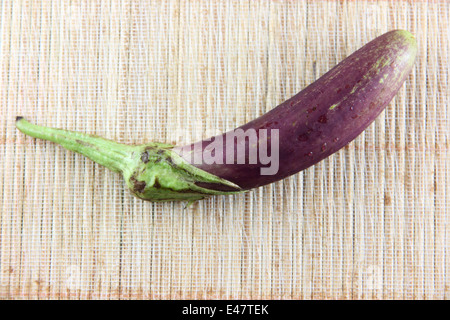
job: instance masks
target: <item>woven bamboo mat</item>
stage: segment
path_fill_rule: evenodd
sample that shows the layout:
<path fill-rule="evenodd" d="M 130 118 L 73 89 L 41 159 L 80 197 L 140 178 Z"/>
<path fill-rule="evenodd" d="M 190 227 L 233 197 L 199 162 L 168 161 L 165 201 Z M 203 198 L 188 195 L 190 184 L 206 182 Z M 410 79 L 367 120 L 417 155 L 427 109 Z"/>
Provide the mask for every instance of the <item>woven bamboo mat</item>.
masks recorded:
<path fill-rule="evenodd" d="M 142 1 L 88 1 L 1 1 L 0 21 L 0 298 L 5 299 L 343 299 L 450 299 L 450 205 L 449 10 L 449 1 Z M 213 197 L 185 209 L 183 203 L 154 204 L 131 197 L 120 176 L 56 145 L 26 137 L 13 127 L 16 115 L 24 116 L 34 123 L 95 134 L 126 143 L 157 141 L 182 144 L 234 128 L 268 111 L 309 84 L 350 53 L 380 34 L 399 27 L 414 32 L 420 48 L 414 71 L 387 110 L 355 142 L 319 164 L 285 180 L 241 195 Z"/>

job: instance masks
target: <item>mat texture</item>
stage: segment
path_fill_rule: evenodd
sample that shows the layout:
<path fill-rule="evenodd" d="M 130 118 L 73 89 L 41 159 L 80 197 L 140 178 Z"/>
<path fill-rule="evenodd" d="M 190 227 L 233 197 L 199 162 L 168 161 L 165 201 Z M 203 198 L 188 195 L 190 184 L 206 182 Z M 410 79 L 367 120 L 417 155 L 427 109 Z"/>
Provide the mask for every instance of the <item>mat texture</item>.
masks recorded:
<path fill-rule="evenodd" d="M 407 299 L 450 299 L 450 212 L 449 1 L 41 1 L 4 1 L 0 5 L 0 299 Z M 416 36 L 420 49 L 414 70 L 387 110 L 354 142 L 316 166 L 284 180 L 241 195 L 215 197 L 186 208 L 184 203 L 153 204 L 131 197 L 120 176 L 54 144 L 26 137 L 13 126 L 16 116 L 24 116 L 34 123 L 95 134 L 126 143 L 157 141 L 182 144 L 234 128 L 266 112 L 305 87 L 353 51 L 382 33 L 399 28 L 408 30 Z"/>

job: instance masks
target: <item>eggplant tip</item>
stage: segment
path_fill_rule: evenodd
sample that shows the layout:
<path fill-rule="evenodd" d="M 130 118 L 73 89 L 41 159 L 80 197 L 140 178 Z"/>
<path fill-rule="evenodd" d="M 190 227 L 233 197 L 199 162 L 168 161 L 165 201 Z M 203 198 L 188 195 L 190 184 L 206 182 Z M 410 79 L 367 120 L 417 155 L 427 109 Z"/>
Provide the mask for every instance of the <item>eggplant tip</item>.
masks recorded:
<path fill-rule="evenodd" d="M 17 116 L 15 121 L 17 122 L 25 118 L 21 116 Z"/>
<path fill-rule="evenodd" d="M 396 34 L 401 37 L 407 42 L 414 47 L 418 46 L 417 45 L 417 41 L 414 35 L 409 31 L 402 29 L 398 29 L 393 31 Z"/>

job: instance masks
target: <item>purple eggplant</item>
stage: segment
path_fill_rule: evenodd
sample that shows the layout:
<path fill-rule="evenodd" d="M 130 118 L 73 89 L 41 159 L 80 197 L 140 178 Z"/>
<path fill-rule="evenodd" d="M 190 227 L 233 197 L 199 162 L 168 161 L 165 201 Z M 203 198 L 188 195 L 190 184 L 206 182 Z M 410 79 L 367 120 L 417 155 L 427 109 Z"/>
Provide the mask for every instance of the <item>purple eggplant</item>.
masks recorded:
<path fill-rule="evenodd" d="M 299 172 L 317 163 L 345 146 L 365 130 L 385 108 L 397 93 L 411 70 L 415 60 L 417 49 L 416 41 L 412 34 L 403 30 L 396 30 L 384 34 L 370 42 L 346 58 L 316 81 L 294 96 L 260 117 L 230 132 L 184 147 L 174 149 L 186 160 L 200 169 L 232 182 L 244 189 L 250 189 L 274 182 Z M 269 131 L 277 134 L 279 163 L 275 164 L 276 174 L 261 174 L 261 169 L 267 168 L 267 164 L 260 161 L 252 164 L 248 156 L 257 153 L 261 143 L 259 135 L 257 143 L 252 143 L 250 138 L 255 130 L 257 135 L 262 130 L 267 130 L 266 139 L 270 137 Z M 236 132 L 233 147 L 223 142 L 223 147 L 214 148 L 215 164 L 195 161 L 205 155 L 213 140 L 225 140 Z M 232 161 L 226 161 L 230 152 L 237 156 L 239 147 L 246 150 L 238 154 L 244 155 L 246 166 Z M 271 143 L 266 143 L 270 152 Z"/>
<path fill-rule="evenodd" d="M 122 174 L 132 194 L 144 200 L 157 201 L 187 200 L 191 202 L 213 195 L 238 193 L 277 181 L 312 166 L 345 146 L 367 128 L 390 102 L 402 85 L 412 68 L 416 57 L 417 45 L 413 35 L 406 31 L 395 30 L 378 37 L 345 59 L 302 91 L 277 107 L 258 118 L 236 129 L 215 137 L 182 147 L 158 143 L 150 143 L 139 145 L 126 145 L 92 135 L 31 124 L 22 117 L 17 117 L 16 125 L 19 130 L 33 137 L 58 143 L 69 150 L 80 153 L 94 161 L 114 171 Z"/>

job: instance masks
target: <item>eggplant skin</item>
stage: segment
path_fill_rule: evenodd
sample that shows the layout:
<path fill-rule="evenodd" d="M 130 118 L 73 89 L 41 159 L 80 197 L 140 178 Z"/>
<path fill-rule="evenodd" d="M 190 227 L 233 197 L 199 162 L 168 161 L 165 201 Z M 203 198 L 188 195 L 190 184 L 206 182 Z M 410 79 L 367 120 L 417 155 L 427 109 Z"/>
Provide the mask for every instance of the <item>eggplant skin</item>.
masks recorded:
<path fill-rule="evenodd" d="M 238 128 L 244 130 L 255 129 L 257 133 L 261 129 L 278 129 L 279 139 L 279 160 L 277 173 L 273 175 L 261 175 L 261 169 L 269 165 L 260 162 L 249 164 L 248 154 L 256 146 L 245 139 L 245 164 L 226 163 L 226 145 L 216 150 L 215 156 L 223 159 L 222 164 L 218 163 L 193 162 L 193 154 L 204 151 L 217 137 L 197 142 L 191 145 L 174 149 L 185 159 L 196 167 L 236 184 L 246 190 L 274 182 L 299 172 L 315 164 L 339 150 L 352 141 L 368 127 L 392 100 L 406 79 L 414 64 L 417 51 L 417 44 L 413 34 L 404 30 L 394 30 L 379 36 L 343 60 L 316 81 L 294 96 L 260 117 Z M 237 141 L 233 148 L 236 155 L 237 149 Z M 226 132 L 222 137 L 225 141 Z M 187 150 L 194 150 L 190 154 Z"/>

